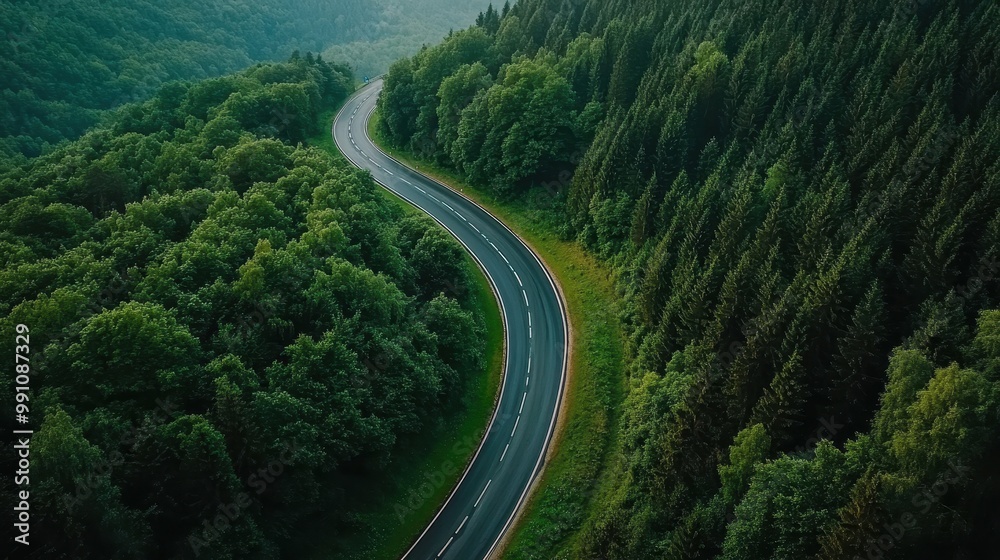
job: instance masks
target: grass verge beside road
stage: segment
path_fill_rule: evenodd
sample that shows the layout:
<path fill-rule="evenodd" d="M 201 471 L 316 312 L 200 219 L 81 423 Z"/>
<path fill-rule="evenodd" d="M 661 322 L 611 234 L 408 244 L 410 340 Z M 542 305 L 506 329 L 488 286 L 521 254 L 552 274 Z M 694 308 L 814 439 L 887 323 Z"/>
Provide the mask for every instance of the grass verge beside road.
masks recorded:
<path fill-rule="evenodd" d="M 297 557 L 316 558 L 345 558 L 361 560 L 398 560 L 430 521 L 457 482 L 480 442 L 492 415 L 502 376 L 504 334 L 500 309 L 487 278 L 470 256 L 466 256 L 466 264 L 474 281 L 472 288 L 476 306 L 484 312 L 486 323 L 486 369 L 474 373 L 468 380 L 465 406 L 443 418 L 437 426 L 400 442 L 393 454 L 393 462 L 380 476 L 360 476 L 344 485 L 352 490 L 341 498 L 344 502 L 356 504 L 354 517 L 348 521 L 346 533 L 331 534 L 330 526 L 344 527 L 342 520 L 325 520 L 320 516 L 300 531 L 302 547 Z M 307 143 L 342 159 L 330 136 L 329 127 L 337 111 L 322 113 L 323 132 Z M 417 209 L 385 190 L 380 189 L 388 201 L 399 206 L 407 213 L 419 213 Z"/>
<path fill-rule="evenodd" d="M 383 151 L 400 161 L 447 185 L 458 189 L 502 220 L 539 254 L 562 287 L 571 322 L 573 345 L 565 404 L 565 415 L 560 418 L 560 429 L 553 444 L 554 453 L 536 490 L 508 539 L 504 558 L 515 559 L 570 558 L 579 529 L 585 522 L 593 503 L 610 484 L 609 475 L 625 383 L 623 372 L 623 335 L 616 311 L 616 300 L 609 271 L 574 242 L 562 240 L 528 203 L 498 199 L 483 190 L 468 184 L 455 173 L 418 159 L 411 153 L 391 148 L 377 132 L 377 110 L 370 123 L 369 133 Z"/>

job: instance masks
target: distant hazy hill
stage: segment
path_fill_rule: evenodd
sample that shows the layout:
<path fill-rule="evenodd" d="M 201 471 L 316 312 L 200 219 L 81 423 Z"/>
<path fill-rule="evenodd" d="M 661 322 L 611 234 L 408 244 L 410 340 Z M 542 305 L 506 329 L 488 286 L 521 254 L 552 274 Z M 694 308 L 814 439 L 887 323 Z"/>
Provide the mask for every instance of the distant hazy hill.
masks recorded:
<path fill-rule="evenodd" d="M 341 0 L 293 2 L 289 0 L 208 0 L 196 3 L 177 0 L 107 0 L 95 3 L 72 0 L 36 0 L 0 5 L 0 152 L 40 153 L 46 144 L 77 136 L 97 122 L 101 111 L 132 101 L 148 98 L 165 81 L 213 77 L 244 68 L 254 62 L 287 58 L 293 50 L 320 52 L 331 45 L 346 44 L 345 53 L 356 58 L 340 58 L 364 75 L 384 71 L 387 62 L 416 50 L 422 43 L 440 40 L 452 26 L 468 26 L 483 5 L 448 0 L 363 2 Z"/>

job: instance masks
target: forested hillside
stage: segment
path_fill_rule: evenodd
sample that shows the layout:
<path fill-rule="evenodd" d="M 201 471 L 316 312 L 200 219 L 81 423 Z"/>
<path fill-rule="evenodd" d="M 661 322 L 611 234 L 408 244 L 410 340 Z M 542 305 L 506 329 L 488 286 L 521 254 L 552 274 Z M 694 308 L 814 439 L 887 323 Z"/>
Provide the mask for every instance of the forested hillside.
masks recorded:
<path fill-rule="evenodd" d="M 38 154 L 49 144 L 76 137 L 98 122 L 101 112 L 124 103 L 148 99 L 166 81 L 214 77 L 248 67 L 255 62 L 286 59 L 294 50 L 320 52 L 334 45 L 353 46 L 330 53 L 362 72 L 372 74 L 383 71 L 390 61 L 415 51 L 422 43 L 440 40 L 451 26 L 471 25 L 479 6 L 453 0 L 424 0 L 419 3 L 403 0 L 360 2 L 341 0 L 294 2 L 287 0 L 232 1 L 228 0 L 185 1 L 111 0 L 88 2 L 73 0 L 28 0 L 0 3 L 0 98 L 0 153 Z"/>
<path fill-rule="evenodd" d="M 516 558 L 700 558 L 987 558 L 996 554 L 1000 471 L 1000 311 L 1000 210 L 1000 4 L 985 1 L 795 2 L 784 0 L 606 1 L 524 0 L 483 14 L 477 25 L 392 66 L 380 104 L 380 132 L 389 142 L 453 169 L 499 196 L 519 200 L 566 237 L 575 238 L 614 267 L 628 330 L 629 394 L 625 400 L 612 488 L 557 515 L 551 531 L 511 554 Z"/>
<path fill-rule="evenodd" d="M 358 76 L 375 76 L 386 72 L 391 64 L 402 57 L 409 56 L 418 51 L 424 46 L 439 43 L 451 30 L 465 28 L 473 23 L 478 13 L 487 7 L 489 0 L 378 0 L 380 14 L 373 28 L 375 36 L 348 41 L 338 41 L 323 51 L 323 56 L 330 59 L 350 61 Z"/>
<path fill-rule="evenodd" d="M 257 65 L 236 76 L 166 86 L 146 103 L 126 105 L 106 124 L 46 155 L 3 170 L 0 179 L 0 332 L 13 333 L 17 323 L 30 326 L 33 434 L 30 472 L 32 553 L 38 558 L 279 558 L 298 524 L 321 511 L 327 518 L 325 540 L 352 520 L 358 504 L 338 500 L 346 484 L 358 485 L 390 463 L 398 440 L 440 422 L 444 411 L 460 408 L 467 376 L 483 369 L 483 312 L 472 303 L 469 274 L 460 245 L 427 218 L 407 215 L 380 194 L 370 176 L 301 141 L 320 130 L 319 113 L 337 106 L 354 86 L 348 69 L 306 56 L 285 63 Z M 7 438 L 4 473 L 14 473 L 15 455 Z M 13 375 L 4 384 L 13 395 Z"/>

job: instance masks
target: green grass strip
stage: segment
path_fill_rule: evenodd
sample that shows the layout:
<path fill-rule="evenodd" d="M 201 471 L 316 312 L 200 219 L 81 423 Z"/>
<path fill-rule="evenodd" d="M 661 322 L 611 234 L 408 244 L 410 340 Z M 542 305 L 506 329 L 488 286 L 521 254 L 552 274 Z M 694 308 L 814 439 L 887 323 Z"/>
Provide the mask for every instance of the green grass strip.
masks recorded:
<path fill-rule="evenodd" d="M 626 385 L 623 363 L 624 342 L 610 271 L 575 242 L 561 239 L 538 209 L 523 201 L 499 199 L 481 188 L 468 184 L 454 172 L 420 159 L 406 151 L 392 148 L 377 132 L 378 110 L 369 123 L 369 135 L 389 155 L 439 181 L 459 190 L 497 216 L 530 245 L 545 262 L 560 284 L 566 299 L 572 332 L 571 372 L 565 398 L 565 412 L 553 447 L 555 451 L 531 500 L 508 538 L 504 557 L 510 559 L 535 559 L 570 558 L 581 526 L 600 503 L 602 495 L 611 489 L 614 455 L 618 422 Z"/>
<path fill-rule="evenodd" d="M 322 520 L 311 524 L 297 540 L 303 544 L 300 557 L 377 560 L 398 560 L 431 520 L 458 480 L 478 446 L 493 413 L 502 375 L 503 357 L 503 325 L 498 304 L 486 277 L 470 256 L 466 256 L 466 264 L 472 274 L 474 297 L 486 320 L 486 368 L 469 377 L 463 407 L 446 417 L 435 427 L 399 443 L 389 467 L 379 476 L 366 475 L 353 481 L 351 494 L 343 497 L 356 513 L 351 520 L 349 533 L 332 534 L 322 530 Z M 335 157 L 342 158 L 328 132 L 336 111 L 322 113 L 323 132 L 309 140 L 309 145 L 321 148 Z M 421 211 L 381 188 L 385 198 L 409 213 L 417 213 Z"/>

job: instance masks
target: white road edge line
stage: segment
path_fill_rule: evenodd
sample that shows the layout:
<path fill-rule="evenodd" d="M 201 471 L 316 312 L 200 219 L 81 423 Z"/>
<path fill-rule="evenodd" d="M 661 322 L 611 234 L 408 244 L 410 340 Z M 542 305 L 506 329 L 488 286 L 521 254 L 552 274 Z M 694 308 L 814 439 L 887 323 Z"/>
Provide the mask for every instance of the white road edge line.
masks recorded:
<path fill-rule="evenodd" d="M 562 329 L 564 334 L 567 338 L 570 336 L 569 325 L 566 319 L 566 305 L 553 278 L 551 273 L 539 257 L 527 245 L 524 241 L 517 237 L 507 225 L 500 221 L 492 214 L 480 206 L 481 209 L 497 222 L 499 226 L 514 235 L 521 247 L 529 251 L 534 260 L 542 269 L 546 276 L 550 285 L 559 298 L 559 309 L 562 320 Z M 531 487 L 529 486 L 522 491 L 517 506 L 508 518 L 506 523 L 489 550 L 488 555 L 492 554 L 499 544 L 504 535 L 510 527 L 527 497 Z M 566 378 L 569 359 L 568 353 L 564 352 L 562 361 L 561 380 L 556 403 L 556 411 L 558 411 L 564 396 Z M 421 540 L 427 533 L 433 523 L 437 521 L 441 513 L 451 500 L 458 488 L 465 481 L 466 477 L 469 473 L 468 467 L 446 501 L 428 527 L 424 529 L 417 541 Z M 546 449 L 551 442 L 556 423 L 557 415 L 553 412 L 546 437 Z M 532 476 L 533 481 L 538 476 L 542 469 L 544 457 L 544 453 L 537 458 Z M 490 276 L 488 270 L 486 270 L 486 275 L 490 279 L 497 297 L 500 302 L 501 310 L 505 312 L 501 315 L 506 319 L 506 313 L 504 309 L 502 297 L 497 292 L 496 284 Z M 355 111 L 358 111 L 371 97 L 378 97 L 374 92 L 365 97 Z M 485 444 L 485 438 L 480 444 L 473 458 L 473 463 Z M 489 480 L 480 497 L 480 501 L 481 499 L 493 480 Z M 497 411 L 496 409 L 490 422 L 491 426 L 497 418 Z M 485 268 L 473 252 L 472 255 L 477 261 L 481 268 Z M 404 558 L 412 552 L 416 545 L 416 542 L 407 552 Z M 401 198 L 412 204 L 416 205 L 401 194 Z M 373 113 L 375 109 L 373 106 L 369 114 Z M 444 224 L 437 220 L 443 227 L 447 228 Z M 469 250 L 468 245 L 463 242 L 467 250 Z M 529 382 L 529 378 L 526 378 L 526 386 Z M 503 391 L 503 384 L 501 387 L 501 394 Z M 476 507 L 479 503 L 479 500 L 477 500 Z M 335 128 L 336 118 L 334 124 L 333 128 Z M 382 186 L 389 188 L 386 184 Z"/>

